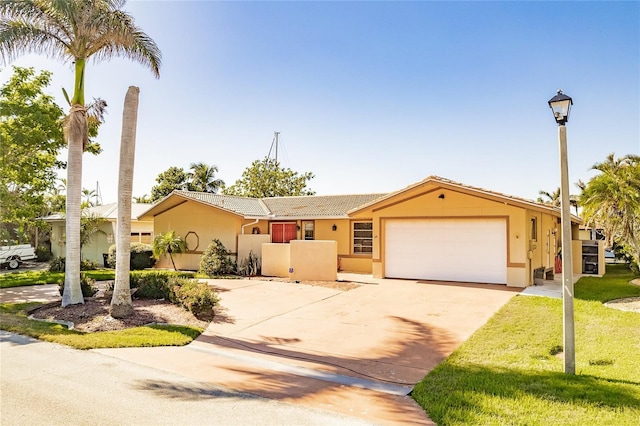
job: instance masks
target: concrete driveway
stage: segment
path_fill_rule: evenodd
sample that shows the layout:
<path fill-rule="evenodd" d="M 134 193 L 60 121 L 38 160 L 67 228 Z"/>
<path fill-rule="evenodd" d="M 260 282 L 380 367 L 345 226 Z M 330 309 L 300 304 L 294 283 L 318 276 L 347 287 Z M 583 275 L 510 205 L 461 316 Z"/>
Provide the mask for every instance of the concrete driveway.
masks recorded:
<path fill-rule="evenodd" d="M 342 279 L 359 282 L 357 288 L 346 290 L 286 282 L 255 280 L 209 280 L 210 285 L 220 291 L 221 308 L 215 320 L 195 342 L 183 348 L 147 348 L 98 350 L 102 353 L 222 385 L 233 389 L 283 401 L 336 412 L 368 420 L 376 424 L 432 424 L 421 409 L 407 395 L 415 384 L 481 326 L 505 303 L 521 290 L 497 285 L 462 284 L 397 280 L 374 280 L 369 276 L 341 275 Z"/>

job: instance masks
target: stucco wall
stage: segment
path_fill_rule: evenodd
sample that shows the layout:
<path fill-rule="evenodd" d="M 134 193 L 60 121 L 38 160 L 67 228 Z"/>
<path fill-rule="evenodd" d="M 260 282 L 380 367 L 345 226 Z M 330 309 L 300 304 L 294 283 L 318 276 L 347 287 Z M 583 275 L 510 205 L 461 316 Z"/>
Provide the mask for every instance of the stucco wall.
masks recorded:
<path fill-rule="evenodd" d="M 290 260 L 289 279 L 294 280 L 337 281 L 337 244 L 335 241 L 317 240 L 312 241 L 296 240 L 290 242 Z"/>
<path fill-rule="evenodd" d="M 154 235 L 157 236 L 161 233 L 172 231 L 184 238 L 190 232 L 195 232 L 198 241 L 197 246 L 192 242 L 188 253 L 173 256 L 177 269 L 194 270 L 198 269 L 201 256 L 213 239 L 219 239 L 234 258 L 237 254 L 237 236 L 241 230 L 241 226 L 244 222 L 243 218 L 237 215 L 191 201 L 187 201 L 155 216 L 154 221 Z M 155 266 L 161 268 L 172 268 L 169 260 L 164 258 Z M 193 241 L 193 234 L 188 238 Z"/>
<path fill-rule="evenodd" d="M 290 244 L 264 243 L 266 244 L 262 244 L 262 275 L 266 276 L 281 277 L 289 277 L 290 253 Z"/>
<path fill-rule="evenodd" d="M 270 243 L 271 236 L 267 234 L 241 234 L 237 236 L 238 240 L 238 263 L 242 262 L 244 259 L 248 258 L 251 252 L 261 260 L 262 256 L 262 244 L 266 243 Z"/>
<path fill-rule="evenodd" d="M 418 186 L 353 215 L 353 219 L 362 218 L 373 218 L 373 252 L 372 273 L 374 277 L 384 277 L 385 246 L 384 219 L 417 218 L 438 218 L 461 217 L 469 219 L 487 217 L 504 218 L 507 225 L 507 259 L 505 267 L 507 268 L 507 284 L 511 286 L 524 287 L 531 284 L 532 269 L 547 263 L 547 230 L 551 236 L 551 231 L 555 226 L 555 217 L 549 213 L 507 204 L 499 199 L 482 198 L 471 192 L 443 187 L 438 184 L 429 184 Z M 537 217 L 537 241 L 533 250 L 530 238 L 530 217 Z M 554 241 L 550 239 L 549 251 Z M 527 255 L 532 249 L 532 257 Z"/>

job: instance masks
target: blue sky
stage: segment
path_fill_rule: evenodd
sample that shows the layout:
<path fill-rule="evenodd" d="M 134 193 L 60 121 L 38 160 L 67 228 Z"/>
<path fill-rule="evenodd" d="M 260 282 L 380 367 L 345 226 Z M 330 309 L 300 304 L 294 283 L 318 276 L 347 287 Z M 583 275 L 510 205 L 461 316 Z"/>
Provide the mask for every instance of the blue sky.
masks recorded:
<path fill-rule="evenodd" d="M 163 63 L 158 81 L 141 65 L 122 59 L 89 65 L 86 77 L 87 98 L 100 97 L 109 102 L 107 120 L 98 139 L 105 151 L 98 157 L 84 156 L 83 187 L 94 188 L 98 180 L 104 203 L 115 202 L 122 107 L 128 85 L 141 87 L 133 194 L 149 194 L 157 175 L 173 165 L 187 169 L 192 162 L 218 165 L 220 178 L 232 185 L 250 163 L 268 154 L 275 130 L 280 132 L 279 158 L 285 167 L 316 174 L 309 186 L 320 195 L 395 191 L 431 175 L 535 200 L 540 189 L 552 191 L 560 185 L 557 128 L 547 103 L 559 87 L 575 101 L 567 128 L 570 182 L 592 178 L 591 166 L 613 151 L 617 156 L 640 153 L 640 2 L 188 2 L 130 1 L 125 8 L 162 49 Z M 55 77 L 49 91 L 66 110 L 60 87 L 72 88 L 72 67 L 29 54 L 11 64 L 51 70 Z M 7 81 L 11 67 L 3 67 L 0 83 Z"/>

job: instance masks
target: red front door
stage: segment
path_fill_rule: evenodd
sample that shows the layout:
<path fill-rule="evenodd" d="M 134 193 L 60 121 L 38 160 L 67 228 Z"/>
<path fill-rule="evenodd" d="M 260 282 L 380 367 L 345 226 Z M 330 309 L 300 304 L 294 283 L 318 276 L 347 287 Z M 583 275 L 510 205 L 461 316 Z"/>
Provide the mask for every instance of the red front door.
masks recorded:
<path fill-rule="evenodd" d="M 296 223 L 273 223 L 271 228 L 272 236 L 272 243 L 286 243 L 297 238 L 297 234 Z"/>

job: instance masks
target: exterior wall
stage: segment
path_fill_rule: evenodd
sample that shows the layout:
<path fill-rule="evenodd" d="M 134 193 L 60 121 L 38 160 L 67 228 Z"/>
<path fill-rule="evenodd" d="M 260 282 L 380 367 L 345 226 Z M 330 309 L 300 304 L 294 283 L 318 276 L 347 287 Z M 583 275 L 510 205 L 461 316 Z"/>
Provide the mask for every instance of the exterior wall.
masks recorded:
<path fill-rule="evenodd" d="M 489 217 L 504 218 L 507 228 L 507 259 L 506 263 L 507 273 L 507 286 L 526 287 L 532 283 L 532 270 L 547 263 L 553 247 L 553 231 L 556 226 L 556 219 L 549 213 L 531 210 L 518 206 L 509 205 L 498 199 L 481 198 L 473 193 L 456 188 L 449 188 L 435 182 L 415 187 L 394 197 L 352 214 L 352 219 L 373 219 L 373 242 L 372 273 L 374 277 L 381 278 L 385 276 L 385 249 L 385 220 L 404 218 L 474 218 Z M 530 232 L 531 217 L 536 217 L 537 227 L 537 240 L 532 244 Z M 547 246 L 547 232 L 550 240 Z"/>
<path fill-rule="evenodd" d="M 237 255 L 238 263 L 248 258 L 251 252 L 261 260 L 262 258 L 262 243 L 270 243 L 270 235 L 266 234 L 239 234 L 238 237 L 238 257 Z"/>
<path fill-rule="evenodd" d="M 186 237 L 188 233 L 192 232 L 189 237 L 190 244 L 188 253 L 174 255 L 174 259 L 177 269 L 192 270 L 197 270 L 202 255 L 213 239 L 219 239 L 232 256 L 237 256 L 237 237 L 241 231 L 241 227 L 244 223 L 244 219 L 237 215 L 192 201 L 186 201 L 154 217 L 154 236 L 173 230 L 179 236 Z M 171 261 L 165 256 L 155 265 L 159 268 L 172 268 Z"/>
<path fill-rule="evenodd" d="M 272 243 L 262 244 L 262 276 L 289 277 L 290 253 L 290 244 Z"/>
<path fill-rule="evenodd" d="M 110 246 L 115 243 L 116 222 L 105 222 L 99 227 L 104 233 L 97 233 L 89 243 L 85 244 L 82 248 L 82 259 L 97 262 L 99 266 L 103 266 L 103 254 L 107 253 Z M 53 257 L 66 257 L 66 245 L 65 241 L 66 235 L 66 227 L 65 222 L 52 222 L 51 247 Z M 131 233 L 153 233 L 153 221 L 140 221 L 132 220 L 131 229 Z M 132 236 L 132 242 L 137 241 Z"/>
<path fill-rule="evenodd" d="M 290 241 L 290 260 L 289 279 L 294 280 L 337 281 L 337 245 L 336 241 L 328 241 L 316 240 L 312 241 L 298 240 Z"/>

